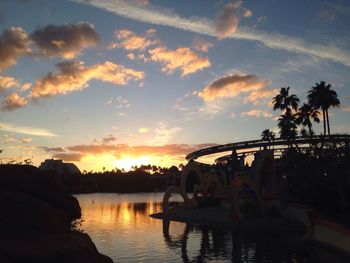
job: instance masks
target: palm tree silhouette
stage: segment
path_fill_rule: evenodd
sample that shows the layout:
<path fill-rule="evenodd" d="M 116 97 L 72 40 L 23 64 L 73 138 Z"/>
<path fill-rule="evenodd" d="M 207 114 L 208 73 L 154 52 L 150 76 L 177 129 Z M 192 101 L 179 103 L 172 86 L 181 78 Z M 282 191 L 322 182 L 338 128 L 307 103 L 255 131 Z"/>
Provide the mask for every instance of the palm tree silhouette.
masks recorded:
<path fill-rule="evenodd" d="M 261 140 L 266 141 L 268 141 L 270 144 L 271 140 L 272 142 L 275 141 L 275 134 L 274 132 L 269 130 L 270 129 L 265 129 L 261 134 Z"/>
<path fill-rule="evenodd" d="M 308 93 L 307 97 L 310 105 L 316 109 L 322 109 L 323 119 L 324 134 L 325 136 L 328 129 L 328 135 L 330 135 L 330 129 L 328 109 L 331 107 L 335 107 L 340 105 L 340 102 L 337 95 L 336 91 L 332 90 L 331 84 L 326 84 L 325 80 L 320 82 L 321 83 L 316 83 L 311 89 Z"/>
<path fill-rule="evenodd" d="M 290 87 L 281 87 L 280 92 L 280 93 L 273 98 L 273 110 L 275 110 L 279 109 L 283 111 L 283 110 L 287 110 L 286 111 L 291 108 L 295 110 L 296 111 L 298 107 L 299 99 L 296 95 L 292 94 L 293 95 L 289 95 L 289 91 Z"/>
<path fill-rule="evenodd" d="M 295 114 L 293 114 L 291 109 L 289 108 L 287 108 L 286 112 L 279 117 L 278 120 L 278 126 L 280 130 L 280 138 L 284 139 L 288 140 L 291 147 L 291 141 L 293 141 L 297 135 L 297 126 L 295 122 Z"/>
<path fill-rule="evenodd" d="M 312 120 L 319 124 L 320 120 L 318 117 L 319 113 L 319 111 L 318 110 L 314 108 L 309 104 L 304 103 L 298 110 L 298 111 L 296 114 L 296 116 L 295 123 L 299 125 L 303 125 L 304 127 L 308 127 L 309 132 L 309 136 L 312 137 L 314 133 L 313 134 L 312 125 Z"/>

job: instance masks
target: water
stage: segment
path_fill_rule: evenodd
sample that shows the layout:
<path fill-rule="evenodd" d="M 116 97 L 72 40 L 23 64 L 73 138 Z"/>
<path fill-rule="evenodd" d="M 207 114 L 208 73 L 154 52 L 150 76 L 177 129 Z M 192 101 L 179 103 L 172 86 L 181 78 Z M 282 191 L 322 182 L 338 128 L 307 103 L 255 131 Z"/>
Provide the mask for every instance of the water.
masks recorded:
<path fill-rule="evenodd" d="M 109 256 L 116 262 L 235 262 L 310 262 L 303 248 L 299 246 L 298 237 L 275 235 L 269 235 L 265 233 L 251 233 L 233 232 L 226 229 L 201 227 L 175 222 L 167 222 L 149 217 L 149 214 L 161 211 L 162 193 L 143 193 L 139 194 L 92 194 L 77 195 L 82 210 L 83 222 L 81 227 L 92 239 L 101 253 Z"/>

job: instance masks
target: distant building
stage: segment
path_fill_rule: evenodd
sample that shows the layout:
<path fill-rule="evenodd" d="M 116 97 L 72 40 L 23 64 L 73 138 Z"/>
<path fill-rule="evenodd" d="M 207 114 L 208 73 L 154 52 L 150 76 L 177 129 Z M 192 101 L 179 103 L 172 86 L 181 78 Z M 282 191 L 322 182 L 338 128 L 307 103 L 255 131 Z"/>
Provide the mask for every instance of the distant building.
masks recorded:
<path fill-rule="evenodd" d="M 71 163 L 65 163 L 61 160 L 47 159 L 45 161 L 40 164 L 39 168 L 43 170 L 50 171 L 52 171 L 58 174 L 63 175 L 70 175 L 81 174 L 80 170 L 79 169 L 75 164 Z"/>

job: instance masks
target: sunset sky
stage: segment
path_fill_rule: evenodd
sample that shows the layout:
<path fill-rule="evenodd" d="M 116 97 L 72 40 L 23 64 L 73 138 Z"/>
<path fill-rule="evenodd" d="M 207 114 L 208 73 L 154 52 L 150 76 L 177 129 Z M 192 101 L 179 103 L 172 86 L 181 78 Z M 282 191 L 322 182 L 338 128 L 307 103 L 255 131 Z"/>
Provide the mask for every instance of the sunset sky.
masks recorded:
<path fill-rule="evenodd" d="M 163 166 L 185 163 L 184 156 L 192 151 L 211 145 L 259 138 L 262 131 L 267 128 L 278 132 L 276 118 L 280 112 L 272 112 L 271 98 L 277 94 L 280 87 L 287 85 L 304 102 L 309 89 L 317 82 L 324 80 L 337 91 L 341 104 L 339 108 L 330 110 L 332 133 L 346 133 L 350 131 L 350 2 L 339 0 L 278 1 L 268 0 L 225 1 L 199 0 L 73 0 L 69 1 L 23 0 L 0 0 L 0 137 L 1 161 L 32 159 L 34 165 L 52 157 L 75 163 L 82 170 L 96 170 L 119 168 L 130 169 L 130 166 L 150 163 Z M 322 123 L 315 125 L 316 134 L 322 132 Z"/>

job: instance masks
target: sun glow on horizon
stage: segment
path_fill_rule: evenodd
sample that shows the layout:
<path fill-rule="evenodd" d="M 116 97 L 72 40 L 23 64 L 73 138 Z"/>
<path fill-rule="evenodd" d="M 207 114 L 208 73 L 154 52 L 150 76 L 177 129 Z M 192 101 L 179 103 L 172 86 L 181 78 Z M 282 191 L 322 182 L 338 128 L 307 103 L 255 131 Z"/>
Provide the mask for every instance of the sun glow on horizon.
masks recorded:
<path fill-rule="evenodd" d="M 111 154 L 104 154 L 94 155 L 90 154 L 83 157 L 81 161 L 77 162 L 74 162 L 79 168 L 82 172 L 83 170 L 96 172 L 103 171 L 110 171 L 114 169 L 123 169 L 126 171 L 131 171 L 133 166 L 149 165 L 147 164 L 154 165 L 164 167 L 171 167 L 172 165 L 179 166 L 180 163 L 185 163 L 185 160 L 181 162 L 176 156 L 166 155 L 161 156 L 151 155 L 140 155 L 135 156 L 128 154 L 123 154 L 118 158 Z"/>
<path fill-rule="evenodd" d="M 151 159 L 149 156 L 133 157 L 129 155 L 125 155 L 122 159 L 117 159 L 113 162 L 115 167 L 119 169 L 123 169 L 126 171 L 130 171 L 133 166 L 137 166 L 150 164 Z"/>

